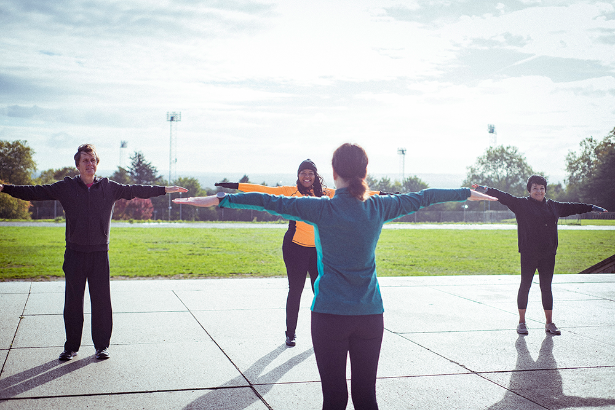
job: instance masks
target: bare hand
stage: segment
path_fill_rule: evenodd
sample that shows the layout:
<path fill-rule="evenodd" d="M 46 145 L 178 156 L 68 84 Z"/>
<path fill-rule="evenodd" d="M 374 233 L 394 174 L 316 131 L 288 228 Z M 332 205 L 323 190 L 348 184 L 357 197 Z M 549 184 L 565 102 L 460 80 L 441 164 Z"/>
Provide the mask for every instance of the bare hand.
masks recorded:
<path fill-rule="evenodd" d="M 3 189 L 3 185 L 1 183 L 0 185 L 0 191 L 4 190 Z"/>
<path fill-rule="evenodd" d="M 479 184 L 474 184 L 473 183 L 472 188 L 478 192 L 482 193 L 486 193 L 486 192 L 488 188 L 487 186 L 477 185 Z"/>
<path fill-rule="evenodd" d="M 165 192 L 168 193 L 187 192 L 189 191 L 185 188 L 177 186 L 166 186 L 165 188 Z"/>
<path fill-rule="evenodd" d="M 494 197 L 478 192 L 474 190 L 471 190 L 471 196 L 466 200 L 473 201 L 479 201 L 483 200 L 490 201 L 498 201 L 498 199 Z"/>
<path fill-rule="evenodd" d="M 215 206 L 219 204 L 219 200 L 217 196 L 208 196 L 206 197 L 200 197 L 178 198 L 173 200 L 174 203 L 179 204 L 196 206 L 201 207 L 208 207 Z"/>

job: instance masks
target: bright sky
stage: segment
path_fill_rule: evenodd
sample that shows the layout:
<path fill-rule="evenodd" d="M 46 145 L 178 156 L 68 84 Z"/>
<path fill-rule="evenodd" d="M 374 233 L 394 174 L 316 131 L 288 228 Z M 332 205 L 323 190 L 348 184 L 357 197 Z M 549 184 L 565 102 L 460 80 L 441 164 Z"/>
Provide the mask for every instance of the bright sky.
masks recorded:
<path fill-rule="evenodd" d="M 95 143 L 102 160 L 99 169 L 115 170 L 120 162 L 120 141 L 128 141 L 127 155 L 139 150 L 163 174 L 169 165 L 169 111 L 182 112 L 178 128 L 177 174 L 189 176 L 191 172 L 294 173 L 301 160 L 311 157 L 329 178 L 331 152 L 343 142 L 361 143 L 370 156 L 369 173 L 399 177 L 402 157 L 396 151 L 406 147 L 405 173 L 464 174 L 491 142 L 487 124 L 495 124 L 498 144 L 517 146 L 532 167 L 551 176 L 565 174 L 565 156 L 569 150 L 579 150 L 579 142 L 590 135 L 602 140 L 615 125 L 615 7 L 613 1 L 509 0 L 497 3 L 485 0 L 447 1 L 327 0 L 293 1 L 191 0 L 162 1 L 142 0 L 52 0 L 4 0 L 0 6 L 0 140 L 26 140 L 34 150 L 39 170 L 69 166 L 79 143 Z"/>

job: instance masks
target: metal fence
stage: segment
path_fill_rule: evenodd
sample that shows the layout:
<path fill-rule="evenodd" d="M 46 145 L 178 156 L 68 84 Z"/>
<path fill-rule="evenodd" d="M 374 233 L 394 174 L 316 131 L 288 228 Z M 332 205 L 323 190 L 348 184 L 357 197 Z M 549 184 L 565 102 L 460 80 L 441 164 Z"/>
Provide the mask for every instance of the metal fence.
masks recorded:
<path fill-rule="evenodd" d="M 461 222 L 472 223 L 489 223 L 514 222 L 515 218 L 514 213 L 508 210 L 502 211 L 432 211 L 423 209 L 411 214 L 398 218 L 394 222 L 419 223 L 457 223 Z M 216 208 L 215 212 L 205 217 L 199 217 L 200 220 L 241 221 L 277 221 L 283 218 L 261 211 L 228 209 Z M 58 201 L 39 201 L 30 209 L 33 219 L 51 219 L 64 216 L 62 207 Z M 597 213 L 591 213 L 573 215 L 559 220 L 560 224 L 579 224 L 582 219 L 615 219 L 615 212 Z M 153 219 L 160 219 L 160 213 Z"/>

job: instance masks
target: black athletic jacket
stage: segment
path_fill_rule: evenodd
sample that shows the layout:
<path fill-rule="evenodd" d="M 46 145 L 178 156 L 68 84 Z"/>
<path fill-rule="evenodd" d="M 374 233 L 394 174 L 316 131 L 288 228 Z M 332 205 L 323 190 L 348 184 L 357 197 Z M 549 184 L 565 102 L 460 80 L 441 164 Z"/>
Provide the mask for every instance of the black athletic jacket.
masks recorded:
<path fill-rule="evenodd" d="M 94 184 L 89 188 L 83 183 L 79 176 L 72 178 L 66 176 L 63 180 L 50 185 L 4 185 L 3 192 L 20 199 L 29 201 L 38 200 L 59 200 L 63 207 L 66 217 L 66 248 L 82 252 L 107 251 L 109 246 L 110 223 L 115 202 L 119 199 L 148 198 L 165 194 L 165 187 L 161 186 L 129 185 L 124 185 L 111 181 L 107 178 L 95 178 Z"/>
<path fill-rule="evenodd" d="M 486 194 L 498 198 L 499 202 L 505 205 L 515 214 L 518 227 L 518 247 L 520 253 L 549 253 L 556 254 L 558 243 L 557 223 L 558 218 L 592 211 L 592 205 L 581 203 L 566 203 L 554 201 L 546 198 L 540 202 L 530 197 L 517 197 L 493 188 L 488 188 Z"/>

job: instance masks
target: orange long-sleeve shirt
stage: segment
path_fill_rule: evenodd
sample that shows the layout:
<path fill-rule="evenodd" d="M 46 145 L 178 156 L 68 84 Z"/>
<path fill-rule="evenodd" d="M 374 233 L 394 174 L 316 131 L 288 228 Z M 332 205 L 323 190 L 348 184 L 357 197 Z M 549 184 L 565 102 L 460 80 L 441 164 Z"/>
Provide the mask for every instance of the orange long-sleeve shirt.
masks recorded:
<path fill-rule="evenodd" d="M 301 197 L 306 195 L 301 194 L 296 186 L 282 186 L 272 187 L 254 184 L 242 183 L 238 183 L 238 190 L 245 192 L 257 192 L 275 195 L 277 195 Z M 292 240 L 292 242 L 305 247 L 315 247 L 314 232 L 313 226 L 301 221 L 290 221 L 289 230 L 294 228 L 295 231 Z M 327 188 L 323 194 L 329 197 L 333 197 L 335 193 L 335 189 Z"/>

